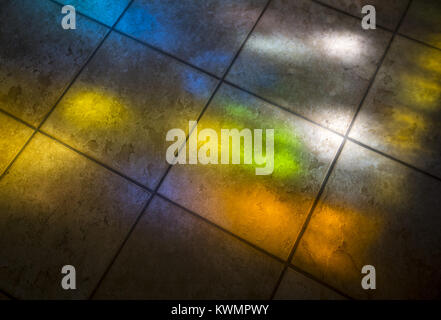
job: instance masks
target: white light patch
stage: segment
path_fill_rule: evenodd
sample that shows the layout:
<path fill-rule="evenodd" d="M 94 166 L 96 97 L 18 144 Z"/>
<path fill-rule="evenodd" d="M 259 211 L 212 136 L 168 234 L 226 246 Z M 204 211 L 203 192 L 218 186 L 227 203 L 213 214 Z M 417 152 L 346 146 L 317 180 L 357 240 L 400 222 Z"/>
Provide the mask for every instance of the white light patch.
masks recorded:
<path fill-rule="evenodd" d="M 327 33 L 320 32 L 312 34 L 306 39 L 291 38 L 281 35 L 256 35 L 250 39 L 247 45 L 253 51 L 279 61 L 292 61 L 294 59 L 301 62 L 310 62 L 312 57 L 318 59 L 322 59 L 328 57 L 349 63 L 357 63 L 360 55 L 363 53 L 363 39 L 359 34 L 335 32 Z"/>
<path fill-rule="evenodd" d="M 262 54 L 270 58 L 276 59 L 280 61 L 292 61 L 293 57 L 296 57 L 297 60 L 302 57 L 308 57 L 308 48 L 302 42 L 297 39 L 293 39 L 280 35 L 269 35 L 265 36 L 261 35 L 257 35 L 251 38 L 247 44 L 248 47 L 255 52 Z"/>
<path fill-rule="evenodd" d="M 318 43 L 321 48 L 325 54 L 331 57 L 336 58 L 342 61 L 346 62 L 353 63 L 358 61 L 359 57 L 363 50 L 363 40 L 361 36 L 356 34 L 348 33 L 335 33 L 323 34 L 316 35 L 316 40 L 314 40 L 314 43 Z"/>

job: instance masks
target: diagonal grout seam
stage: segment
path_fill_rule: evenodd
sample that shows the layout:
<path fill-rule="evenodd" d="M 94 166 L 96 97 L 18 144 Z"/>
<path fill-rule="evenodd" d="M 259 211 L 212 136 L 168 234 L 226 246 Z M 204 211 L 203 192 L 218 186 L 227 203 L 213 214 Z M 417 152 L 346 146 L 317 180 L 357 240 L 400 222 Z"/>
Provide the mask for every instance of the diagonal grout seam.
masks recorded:
<path fill-rule="evenodd" d="M 2 294 L 11 300 L 18 300 L 18 298 L 17 298 L 5 291 L 4 290 L 0 289 L 0 294 Z"/>
<path fill-rule="evenodd" d="M 100 279 L 88 299 L 93 299 L 97 291 L 105 278 L 109 272 L 120 253 L 130 237 L 136 227 L 136 226 L 147 210 L 149 205 L 154 197 L 157 195 L 160 188 L 162 184 L 172 167 L 172 165 L 169 165 L 147 202 L 126 236 L 104 273 Z M 266 4 L 252 27 L 230 63 L 230 64 L 224 73 L 199 115 L 196 123 L 199 122 L 216 94 L 234 63 L 245 45 L 245 44 L 253 32 L 272 0 L 267 0 Z M 190 137 L 195 127 L 193 127 L 188 134 L 186 141 Z M 253 247 L 258 248 L 254 244 Z M 187 209 L 186 212 L 190 212 Z"/>
<path fill-rule="evenodd" d="M 270 299 L 273 300 L 285 274 L 287 269 L 290 264 L 302 238 L 308 226 L 314 212 L 318 204 L 333 171 L 345 145 L 351 130 L 369 92 L 382 65 L 385 59 L 395 37 L 410 7 L 412 0 L 409 0 L 407 6 L 398 23 L 384 52 L 370 81 L 365 93 L 360 102 L 349 126 L 341 144 L 325 176 L 318 193 L 315 199 L 293 246 L 283 269 L 271 295 Z"/>

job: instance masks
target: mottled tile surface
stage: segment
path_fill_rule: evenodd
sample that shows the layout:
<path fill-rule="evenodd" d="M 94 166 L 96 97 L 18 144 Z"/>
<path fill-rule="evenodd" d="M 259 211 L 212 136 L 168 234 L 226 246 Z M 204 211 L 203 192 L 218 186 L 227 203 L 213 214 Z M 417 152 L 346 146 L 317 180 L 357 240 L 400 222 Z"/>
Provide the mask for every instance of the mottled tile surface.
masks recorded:
<path fill-rule="evenodd" d="M 220 137 L 222 129 L 274 129 L 274 172 L 270 175 L 256 175 L 255 166 L 259 167 L 253 158 L 253 164 L 234 164 L 184 165 L 178 164 L 170 171 L 160 189 L 160 193 L 172 199 L 223 227 L 268 251 L 283 258 L 287 257 L 330 163 L 341 141 L 340 137 L 275 107 L 267 104 L 229 86 L 223 85 L 208 108 L 198 126 L 199 133 L 204 128 L 213 128 Z"/>
<path fill-rule="evenodd" d="M 397 26 L 400 20 L 403 15 L 409 0 L 386 0 L 388 1 L 380 0 L 320 0 L 320 2 L 327 4 L 335 8 L 342 10 L 351 14 L 359 17 L 363 17 L 362 8 L 367 5 L 374 5 L 376 12 L 377 24 L 384 27 L 394 30 Z"/>
<path fill-rule="evenodd" d="M 400 28 L 399 32 L 403 34 L 432 45 L 441 49 L 441 2 L 437 0 L 414 0 L 412 3 L 403 23 Z"/>
<path fill-rule="evenodd" d="M 238 240 L 185 211 L 159 198 L 155 198 L 144 215 L 97 293 L 96 298 L 104 299 L 268 299 L 282 269 L 282 264 L 246 245 Z"/>
<path fill-rule="evenodd" d="M 276 293 L 275 298 L 277 300 L 341 300 L 345 298 L 333 290 L 289 268 L 288 268 Z"/>
<path fill-rule="evenodd" d="M 109 26 L 112 26 L 123 12 L 130 2 L 130 0 L 55 0 L 62 4 L 74 6 L 76 10 L 105 24 Z"/>
<path fill-rule="evenodd" d="M 398 36 L 394 41 L 381 69 L 370 91 L 351 131 L 350 136 L 372 147 L 441 177 L 441 52 Z"/>
<path fill-rule="evenodd" d="M 96 47 L 106 32 L 105 28 L 77 15 L 77 24 L 82 27 L 75 30 L 64 30 L 61 26 L 61 10 L 59 6 L 49 1 L 41 1 L 31 2 L 24 0 L 2 1 L 0 5 L 0 108 L 36 126 L 42 121 L 44 117 L 53 106 L 73 77 Z"/>
<path fill-rule="evenodd" d="M 168 144 L 165 139 L 167 131 L 171 129 L 188 126 L 188 121 L 197 118 L 215 87 L 216 81 L 179 63 L 158 54 L 145 46 L 114 32 L 106 41 L 93 59 L 60 103 L 43 128 L 62 140 L 140 182 L 154 189 L 168 165 L 165 160 L 166 149 Z"/>
<path fill-rule="evenodd" d="M 390 36 L 387 32 L 378 29 L 372 32 L 363 31 L 358 20 L 319 5 L 309 0 L 291 1 L 276 0 L 272 2 L 239 56 L 227 78 L 228 80 L 341 133 L 345 132 L 376 68 L 377 63 L 384 52 Z"/>
<path fill-rule="evenodd" d="M 0 112 L 0 175 L 1 175 L 23 146 L 33 133 L 33 130 L 30 128 L 10 117 Z"/>
<path fill-rule="evenodd" d="M 205 1 L 183 0 L 135 0 L 118 25 L 118 29 L 175 55 L 182 59 L 217 75 L 222 76 L 228 66 L 265 6 L 266 0 L 209 0 Z"/>
<path fill-rule="evenodd" d="M 312 217 L 293 259 L 294 264 L 344 292 L 354 298 L 396 299 L 441 298 L 441 233 L 440 198 L 441 182 L 426 176 L 355 144 L 347 142 L 323 194 L 322 199 Z M 361 286 L 362 277 L 361 270 L 364 265 L 373 265 L 376 269 L 376 290 L 363 290 Z"/>
<path fill-rule="evenodd" d="M 18 298 L 33 299 L 60 298 L 87 298 L 110 262 L 139 213 L 148 196 L 145 192 L 116 175 L 39 133 L 30 143 L 6 175 L 0 181 L 0 262 L 0 284 L 3 289 Z M 77 290 L 66 291 L 61 288 L 61 268 L 65 265 L 72 265 L 76 267 Z"/>

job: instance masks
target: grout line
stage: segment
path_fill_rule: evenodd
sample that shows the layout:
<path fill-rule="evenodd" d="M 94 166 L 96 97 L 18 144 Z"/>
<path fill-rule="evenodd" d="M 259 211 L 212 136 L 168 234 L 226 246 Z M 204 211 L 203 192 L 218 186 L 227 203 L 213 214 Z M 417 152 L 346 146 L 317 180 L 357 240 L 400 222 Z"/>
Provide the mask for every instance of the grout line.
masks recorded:
<path fill-rule="evenodd" d="M 143 205 L 134 222 L 130 228 L 129 231 L 124 238 L 122 242 L 113 256 L 108 266 L 106 267 L 104 272 L 98 281 L 88 298 L 90 300 L 92 300 L 102 283 L 121 252 L 137 225 L 146 210 L 154 197 L 154 194 L 150 194 L 150 196 L 146 202 L 145 205 Z"/>
<path fill-rule="evenodd" d="M 351 17 L 357 20 L 362 21 L 363 18 L 361 17 L 344 10 L 339 8 L 323 2 L 319 0 L 309 0 L 312 2 L 323 7 L 325 7 L 333 11 L 338 12 L 349 17 Z M 394 30 L 390 28 L 377 23 L 376 22 L 376 27 L 385 31 L 388 31 L 392 33 L 394 32 Z"/>
<path fill-rule="evenodd" d="M 162 193 L 156 193 L 155 197 L 156 196 L 185 211 L 189 214 L 204 222 L 213 227 L 221 232 L 225 233 L 246 245 L 252 248 L 273 259 L 282 264 L 286 261 L 279 257 L 243 238 L 215 223 L 196 212 L 191 210 L 161 194 Z M 308 278 L 326 287 L 335 292 L 348 299 L 353 300 L 353 298 L 344 293 L 319 279 L 307 272 L 289 263 L 290 268 Z"/>
<path fill-rule="evenodd" d="M 33 130 L 36 130 L 36 127 L 29 123 L 23 120 L 12 114 L 7 111 L 0 108 L 0 113 L 2 113 L 7 116 L 12 118 L 17 121 Z"/>
<path fill-rule="evenodd" d="M 250 95 L 264 102 L 293 115 L 306 121 L 310 123 L 328 131 L 341 137 L 344 137 L 344 134 L 341 133 L 325 126 L 299 113 L 295 111 L 289 109 L 270 100 L 270 99 L 263 97 L 258 94 L 243 88 L 238 85 L 233 83 L 228 80 L 224 80 L 224 83 L 229 85 Z"/>
<path fill-rule="evenodd" d="M 282 258 L 256 245 L 242 237 L 217 224 L 213 222 L 207 218 L 194 211 L 189 209 L 169 198 L 165 196 L 158 192 L 156 196 L 185 211 L 189 214 L 197 218 L 198 219 L 203 221 L 209 225 L 234 238 L 245 244 L 266 255 L 271 258 L 272 258 L 281 263 L 286 262 Z"/>
<path fill-rule="evenodd" d="M 433 49 L 440 51 L 441 51 L 441 47 L 437 47 L 431 44 L 424 42 L 420 40 L 415 39 L 411 37 L 401 33 L 397 33 L 397 35 L 407 39 L 408 40 L 412 41 L 427 47 Z"/>
<path fill-rule="evenodd" d="M 38 130 L 35 130 L 24 144 L 22 147 L 10 162 L 6 167 L 3 172 L 0 173 L 0 181 L 6 175 L 17 159 L 22 153 L 27 146 L 35 135 L 36 135 L 37 131 Z"/>
<path fill-rule="evenodd" d="M 95 158 L 73 147 L 59 139 L 51 135 L 50 134 L 40 130 L 37 131 L 37 132 L 53 140 L 67 148 L 80 155 L 102 167 L 121 177 L 139 187 L 150 193 L 155 192 L 150 188 L 144 184 L 119 171 Z"/>
<path fill-rule="evenodd" d="M 5 291 L 4 290 L 0 289 L 0 294 L 2 294 L 11 300 L 18 300 L 18 298 L 17 298 Z"/>
<path fill-rule="evenodd" d="M 116 29 L 117 30 L 113 30 L 114 32 L 119 34 L 136 42 L 156 52 L 157 53 L 164 55 L 181 63 L 200 72 L 213 78 L 217 80 L 221 79 L 222 78 L 218 76 L 193 64 L 182 59 L 175 55 L 166 51 L 141 40 L 133 36 Z"/>
<path fill-rule="evenodd" d="M 362 21 L 362 17 L 355 15 L 342 9 L 340 9 L 329 4 L 323 2 L 319 0 L 309 0 L 312 2 L 323 7 L 325 7 L 333 11 L 338 12 L 349 17 L 351 17 L 357 20 Z M 385 31 L 387 31 L 392 33 L 395 31 L 394 30 L 376 23 L 376 27 Z"/>
<path fill-rule="evenodd" d="M 407 38 L 409 40 L 414 41 L 422 45 L 441 51 L 441 48 L 433 45 L 411 37 L 402 33 L 398 32 L 399 28 L 395 31 L 387 27 L 381 25 L 377 23 L 377 25 L 376 23 L 377 28 L 390 32 L 395 33 L 400 36 Z M 363 18 L 352 14 L 348 12 L 323 2 L 319 0 L 309 0 L 317 4 L 350 17 L 354 18 L 361 21 Z M 405 8 L 404 13 L 407 13 L 408 9 L 409 8 Z M 399 25 L 401 25 L 401 22 L 399 21 Z"/>
<path fill-rule="evenodd" d="M 401 160 L 374 148 L 369 146 L 364 143 L 349 137 L 346 139 L 351 142 L 356 144 L 361 147 L 369 150 L 382 156 L 398 163 L 411 169 L 441 182 L 441 177 L 428 172 L 413 165 L 408 163 Z"/>
<path fill-rule="evenodd" d="M 193 64 L 184 60 L 173 54 L 162 49 L 137 38 L 129 34 L 114 28 L 113 27 L 112 31 L 119 34 L 147 47 L 156 52 L 176 60 L 192 68 L 193 68 L 202 73 L 210 76 L 220 81 L 220 77 Z M 108 28 L 112 28 L 112 27 L 84 13 L 77 11 L 77 15 L 78 14 L 104 27 Z M 62 6 L 59 2 L 55 0 L 47 0 L 53 3 Z"/>
<path fill-rule="evenodd" d="M 337 162 L 338 158 L 342 151 L 346 141 L 344 138 L 338 149 L 335 156 L 328 169 L 325 176 L 318 193 L 317 194 L 308 213 L 300 231 L 299 232 L 291 250 L 286 261 L 283 269 L 270 296 L 270 300 L 274 300 L 274 298 L 285 274 L 288 267 L 291 262 L 295 252 L 299 244 L 301 239 L 307 228 L 312 217 L 313 212 L 314 212 L 325 189 L 326 185 Z"/>
<path fill-rule="evenodd" d="M 302 275 L 310 279 L 335 292 L 349 300 L 355 300 L 354 298 L 350 296 L 336 288 L 321 280 L 317 278 L 313 275 L 298 267 L 290 263 L 287 267 Z"/>
<path fill-rule="evenodd" d="M 384 61 L 395 37 L 410 7 L 412 0 L 409 0 L 406 8 L 399 21 L 383 54 L 378 63 L 377 67 L 361 100 L 349 126 L 342 142 L 326 174 L 319 191 L 311 207 L 294 244 L 289 255 L 288 259 L 272 293 L 270 299 L 273 300 L 285 274 L 289 264 L 290 264 L 302 238 L 307 228 L 315 210 L 325 189 L 327 183 L 347 141 L 351 130 L 362 107 L 367 96 Z"/>

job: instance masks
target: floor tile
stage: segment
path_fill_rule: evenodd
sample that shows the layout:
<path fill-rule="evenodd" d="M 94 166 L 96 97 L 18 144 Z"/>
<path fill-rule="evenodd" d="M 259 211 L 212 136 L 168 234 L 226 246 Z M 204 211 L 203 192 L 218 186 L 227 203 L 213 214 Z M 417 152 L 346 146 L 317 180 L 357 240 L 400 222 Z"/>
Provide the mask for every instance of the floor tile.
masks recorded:
<path fill-rule="evenodd" d="M 308 0 L 290 1 L 277 0 L 272 2 L 236 61 L 227 79 L 240 86 L 341 133 L 345 133 L 374 73 L 378 63 L 385 50 L 391 35 L 387 32 L 379 29 L 369 32 L 363 31 L 358 20 Z"/>
<path fill-rule="evenodd" d="M 288 268 L 276 293 L 275 298 L 277 300 L 341 300 L 345 298 L 334 291 L 315 281 L 297 272 L 290 268 Z"/>
<path fill-rule="evenodd" d="M 157 197 L 152 202 L 129 239 L 120 255 L 99 289 L 96 298 L 115 299 L 268 299 L 282 269 L 282 264 L 258 251 L 185 211 Z"/>
<path fill-rule="evenodd" d="M 367 5 L 373 5 L 376 10 L 376 21 L 378 25 L 394 30 L 397 26 L 401 18 L 404 13 L 407 6 L 409 0 L 390 0 L 386 1 L 382 0 L 320 0 L 320 2 L 327 4 L 333 7 L 344 11 L 361 18 L 365 16 L 362 12 L 362 8 Z"/>
<path fill-rule="evenodd" d="M 2 1 L 0 7 L 0 108 L 36 126 L 40 124 L 44 117 L 53 106 L 73 77 L 96 47 L 106 32 L 105 28 L 82 17 L 77 15 L 77 23 L 79 27 L 75 30 L 64 30 L 61 26 L 61 10 L 59 6 L 49 1 L 30 2 L 25 0 L 18 0 L 14 1 Z"/>
<path fill-rule="evenodd" d="M 129 4 L 131 0 L 55 0 L 65 5 L 69 5 L 74 6 L 76 10 L 109 26 L 113 26 L 113 25 L 124 11 Z"/>
<path fill-rule="evenodd" d="M 441 233 L 440 198 L 441 186 L 440 182 L 348 141 L 329 180 L 321 201 L 313 215 L 293 259 L 295 265 L 354 298 L 398 299 L 441 298 Z M 364 265 L 373 265 L 376 269 L 376 290 L 364 290 L 361 286 L 361 281 L 364 275 L 361 271 Z"/>
<path fill-rule="evenodd" d="M 403 34 L 432 45 L 441 49 L 441 2 L 434 0 L 414 0 L 412 3 L 399 32 Z"/>
<path fill-rule="evenodd" d="M 0 287 L 17 298 L 30 299 L 88 298 L 147 200 L 148 194 L 134 185 L 56 142 L 38 133 L 33 139 L 8 172 L 0 181 L 0 269 Z M 65 265 L 73 265 L 76 269 L 77 290 L 62 290 L 60 283 L 62 278 L 61 269 Z"/>
<path fill-rule="evenodd" d="M 215 87 L 216 81 L 192 69 L 158 53 L 126 37 L 112 33 L 57 107 L 42 129 L 47 131 L 72 146 L 92 156 L 138 181 L 152 188 L 156 186 L 168 165 L 165 160 L 167 144 L 166 139 L 166 132 L 172 128 L 188 126 L 188 121 L 197 118 Z"/>
<path fill-rule="evenodd" d="M 0 112 L 0 176 L 18 153 L 32 134 L 33 130 L 23 124 L 4 114 Z"/>
<path fill-rule="evenodd" d="M 202 3 L 191 0 L 135 0 L 118 25 L 118 29 L 159 48 L 175 55 L 182 59 L 217 75 L 222 76 L 265 6 L 266 0 L 207 0 Z"/>
<path fill-rule="evenodd" d="M 271 175 L 256 175 L 254 158 L 252 164 L 228 164 L 190 165 L 178 164 L 170 171 L 160 189 L 160 193 L 205 217 L 219 225 L 274 254 L 283 258 L 287 257 L 326 172 L 341 142 L 340 137 L 275 107 L 269 105 L 227 85 L 223 85 L 208 108 L 198 126 L 198 132 L 205 128 L 213 128 L 219 136 L 222 129 L 274 129 L 274 169 Z"/>
<path fill-rule="evenodd" d="M 441 52 L 401 37 L 396 37 L 359 114 L 349 136 L 372 147 L 441 177 L 441 132 L 439 124 L 441 120 Z"/>

